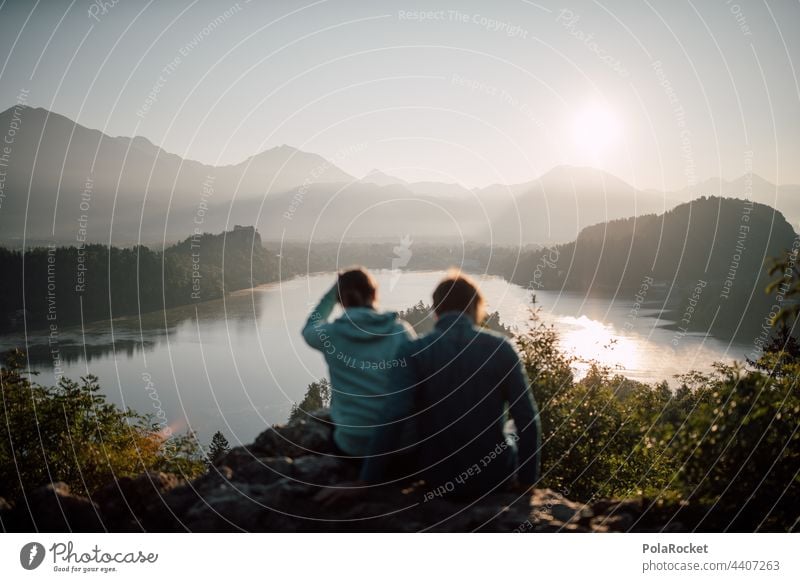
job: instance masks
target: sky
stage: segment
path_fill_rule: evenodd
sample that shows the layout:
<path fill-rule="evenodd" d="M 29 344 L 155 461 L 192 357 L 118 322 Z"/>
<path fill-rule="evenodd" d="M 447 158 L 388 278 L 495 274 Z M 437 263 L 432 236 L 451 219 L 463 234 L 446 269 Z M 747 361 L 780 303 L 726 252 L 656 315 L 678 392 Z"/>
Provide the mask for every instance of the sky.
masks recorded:
<path fill-rule="evenodd" d="M 179 0 L 164 2 L 131 0 L 7 1 L 0 3 L 0 110 L 14 105 L 23 91 L 27 104 L 52 110 L 111 135 L 141 135 L 170 152 L 211 164 L 235 164 L 266 149 L 284 144 L 320 154 L 359 178 L 374 168 L 405 179 L 458 182 L 471 187 L 531 180 L 557 165 L 594 166 L 616 175 L 637 187 L 670 190 L 692 187 L 712 176 L 732 180 L 751 170 L 776 184 L 800 183 L 800 37 L 796 33 L 800 12 L 799 1 L 668 0 L 531 2 L 527 0 L 398 2 L 325 0 L 268 2 Z"/>

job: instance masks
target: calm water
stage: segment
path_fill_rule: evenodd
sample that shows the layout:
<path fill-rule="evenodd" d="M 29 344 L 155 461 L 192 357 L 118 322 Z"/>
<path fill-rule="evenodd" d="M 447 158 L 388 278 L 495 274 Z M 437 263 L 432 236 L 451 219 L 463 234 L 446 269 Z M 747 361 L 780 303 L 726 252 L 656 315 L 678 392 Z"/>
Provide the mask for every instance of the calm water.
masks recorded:
<path fill-rule="evenodd" d="M 267 285 L 234 294 L 224 299 L 133 318 L 124 318 L 80 328 L 59 329 L 57 346 L 65 376 L 77 378 L 90 372 L 97 376 L 111 400 L 143 412 L 161 413 L 173 430 L 181 431 L 190 424 L 205 441 L 215 430 L 222 430 L 232 443 L 248 443 L 268 424 L 285 421 L 294 402 L 300 401 L 308 384 L 326 374 L 322 356 L 305 346 L 299 332 L 310 308 L 333 282 L 333 275 L 315 275 L 279 284 Z M 537 292 L 543 320 L 557 324 L 564 348 L 622 369 L 627 376 L 644 381 L 667 379 L 690 368 L 707 369 L 714 360 L 742 359 L 750 346 L 726 343 L 699 335 L 686 335 L 674 346 L 675 332 L 664 328 L 665 323 L 643 308 L 635 320 L 627 318 L 634 300 L 631 296 L 614 299 L 587 298 L 580 294 Z M 441 273 L 431 272 L 386 273 L 377 271 L 382 308 L 401 310 L 428 298 Z M 491 311 L 499 310 L 503 322 L 524 330 L 529 321 L 530 293 L 497 277 L 484 277 L 481 282 Z M 54 383 L 53 363 L 44 334 L 31 334 L 26 343 L 40 383 Z M 1 349 L 26 345 L 24 336 L 0 337 Z"/>

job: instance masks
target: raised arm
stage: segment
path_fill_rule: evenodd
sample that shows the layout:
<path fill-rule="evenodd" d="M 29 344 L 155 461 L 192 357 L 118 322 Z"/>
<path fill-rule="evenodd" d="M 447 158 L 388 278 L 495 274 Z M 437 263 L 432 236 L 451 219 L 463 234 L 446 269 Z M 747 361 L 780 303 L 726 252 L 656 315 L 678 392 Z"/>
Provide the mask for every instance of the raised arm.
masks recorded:
<path fill-rule="evenodd" d="M 306 322 L 302 330 L 302 334 L 304 339 L 309 346 L 320 351 L 324 350 L 324 327 L 334 308 L 337 302 L 337 284 L 334 284 L 323 296 L 317 306 L 313 309 Z"/>
<path fill-rule="evenodd" d="M 527 486 L 535 484 L 540 476 L 541 454 L 541 422 L 537 405 L 534 398 L 521 360 L 511 345 L 507 343 L 507 355 L 503 360 L 507 362 L 510 372 L 506 378 L 505 386 L 510 415 L 515 422 L 518 438 L 518 449 L 519 459 L 518 478 L 521 484 Z"/>

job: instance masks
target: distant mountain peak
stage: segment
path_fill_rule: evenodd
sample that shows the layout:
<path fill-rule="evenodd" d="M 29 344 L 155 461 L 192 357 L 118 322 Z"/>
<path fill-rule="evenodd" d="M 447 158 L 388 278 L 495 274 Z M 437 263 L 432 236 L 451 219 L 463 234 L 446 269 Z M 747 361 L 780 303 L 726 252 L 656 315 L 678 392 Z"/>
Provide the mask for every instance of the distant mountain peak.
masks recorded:
<path fill-rule="evenodd" d="M 151 152 L 160 150 L 161 148 L 145 137 L 138 135 L 131 138 L 120 136 L 115 139 L 126 141 L 130 141 L 131 147 L 144 152 Z"/>
<path fill-rule="evenodd" d="M 278 190 L 287 187 L 291 187 L 309 182 L 318 183 L 322 182 L 339 183 L 344 182 L 348 183 L 356 181 L 355 178 L 319 154 L 305 151 L 286 144 L 282 144 L 262 151 L 233 166 L 235 168 L 256 174 L 260 173 L 278 176 L 277 182 L 269 182 Z"/>
<path fill-rule="evenodd" d="M 546 188 L 563 188 L 580 190 L 585 189 L 591 189 L 599 192 L 624 191 L 632 192 L 638 189 L 622 179 L 604 170 L 587 166 L 560 165 L 553 168 L 536 179 L 531 183 Z"/>
<path fill-rule="evenodd" d="M 408 183 L 401 179 L 386 173 L 380 170 L 372 168 L 362 179 L 362 182 L 375 184 L 380 186 L 395 185 L 405 185 Z"/>
<path fill-rule="evenodd" d="M 553 167 L 538 178 L 538 180 L 542 180 L 546 178 L 570 178 L 579 177 L 583 178 L 591 176 L 593 178 L 607 178 L 615 180 L 621 180 L 621 179 L 601 169 L 589 166 L 585 166 L 562 164 Z"/>
<path fill-rule="evenodd" d="M 140 145 L 156 147 L 150 140 L 143 136 L 138 135 L 131 138 L 132 142 L 136 145 Z"/>
<path fill-rule="evenodd" d="M 41 107 L 35 107 L 24 104 L 13 105 L 0 113 L 0 117 L 17 115 L 20 109 L 24 118 L 29 124 L 33 121 L 43 122 L 45 118 L 66 121 L 78 125 L 78 124 L 69 118 L 56 112 L 50 111 Z"/>

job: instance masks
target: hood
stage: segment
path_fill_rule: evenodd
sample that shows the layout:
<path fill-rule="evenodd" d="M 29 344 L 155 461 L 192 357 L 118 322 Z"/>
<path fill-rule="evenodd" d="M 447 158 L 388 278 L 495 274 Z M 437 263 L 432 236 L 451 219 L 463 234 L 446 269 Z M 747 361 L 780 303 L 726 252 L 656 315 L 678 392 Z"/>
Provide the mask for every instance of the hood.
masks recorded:
<path fill-rule="evenodd" d="M 398 315 L 395 311 L 382 312 L 363 307 L 352 307 L 345 310 L 344 314 L 335 321 L 337 333 L 354 341 L 370 341 L 375 340 L 377 336 L 385 336 L 397 333 Z"/>

